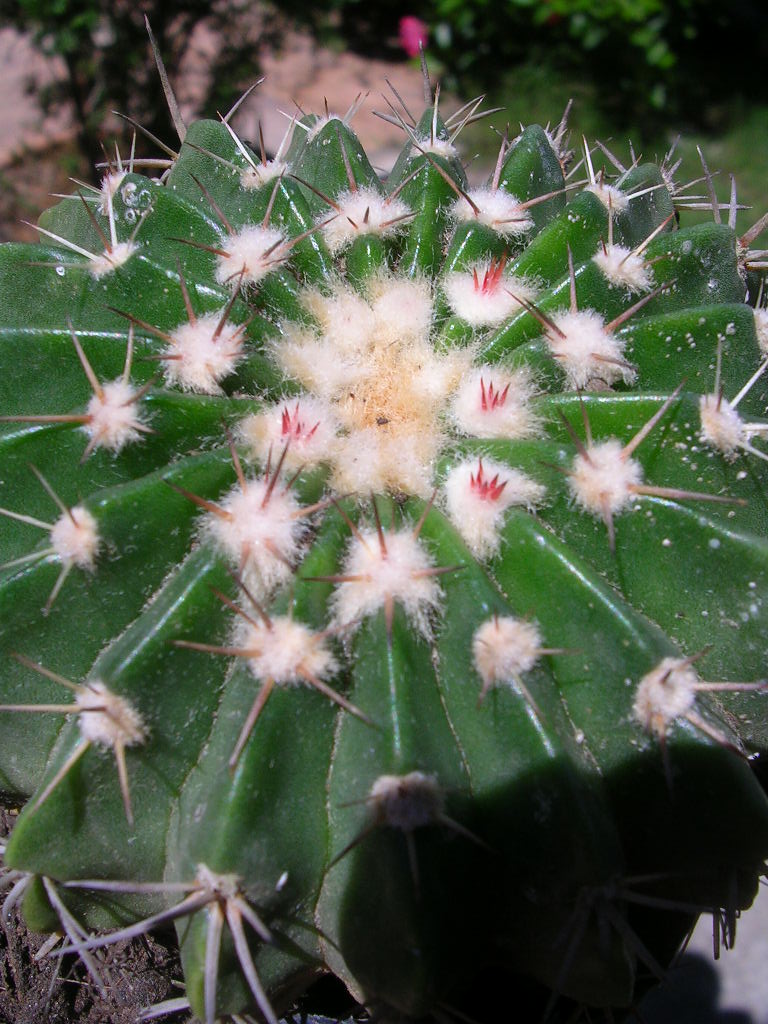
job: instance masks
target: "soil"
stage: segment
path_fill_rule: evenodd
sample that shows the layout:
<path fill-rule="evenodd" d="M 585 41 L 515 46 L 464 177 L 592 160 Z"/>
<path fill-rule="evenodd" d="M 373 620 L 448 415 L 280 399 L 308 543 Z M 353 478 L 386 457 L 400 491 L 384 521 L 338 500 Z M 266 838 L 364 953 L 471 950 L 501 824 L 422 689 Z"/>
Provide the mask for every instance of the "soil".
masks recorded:
<path fill-rule="evenodd" d="M 17 909 L 13 909 L 8 917 L 3 914 L 0 932 L 0 1024 L 136 1024 L 142 1011 L 149 1006 L 183 994 L 181 965 L 172 932 L 165 943 L 161 937 L 145 936 L 130 942 L 121 942 L 107 948 L 100 957 L 100 968 L 105 984 L 100 992 L 80 960 L 74 956 L 56 957 L 54 947 L 49 955 L 38 956 L 43 945 L 50 946 L 49 936 L 30 933 Z M 0 809 L 0 835 L 7 836 L 18 812 Z M 162 1017 L 166 1024 L 180 1024 L 190 1019 L 187 1012 Z"/>

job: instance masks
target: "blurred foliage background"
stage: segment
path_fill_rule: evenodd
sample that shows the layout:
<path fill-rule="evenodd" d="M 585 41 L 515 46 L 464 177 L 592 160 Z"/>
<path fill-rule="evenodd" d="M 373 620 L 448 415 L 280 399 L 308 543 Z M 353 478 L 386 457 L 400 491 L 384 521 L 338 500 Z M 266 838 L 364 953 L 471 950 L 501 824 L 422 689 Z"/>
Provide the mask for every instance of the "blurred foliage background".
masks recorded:
<path fill-rule="evenodd" d="M 385 4 L 369 0 L 293 0 L 257 4 L 243 0 L 0 0 L 0 22 L 30 34 L 39 50 L 62 58 L 67 73 L 38 98 L 43 106 L 69 103 L 76 123 L 78 148 L 88 168 L 101 158 L 101 140 L 110 110 L 117 108 L 161 138 L 174 140 L 145 32 L 143 15 L 148 14 L 173 81 L 189 35 L 202 19 L 222 40 L 205 83 L 204 111 L 226 110 L 258 74 L 258 54 L 266 46 L 278 48 L 286 33 L 297 27 L 312 33 L 322 46 L 403 62 L 409 60 L 398 27 L 403 17 L 424 22 L 430 71 L 463 98 L 485 91 L 488 105 L 505 107 L 509 123 L 557 120 L 567 100 L 573 97 L 575 138 L 632 139 L 636 152 L 660 156 L 679 132 L 688 179 L 697 176 L 696 145 L 703 145 L 711 166 L 736 173 L 740 200 L 757 208 L 741 216 L 740 227 L 756 219 L 768 204 L 768 41 L 765 0 L 734 0 L 726 4 L 708 0 L 390 0 Z M 474 132 L 467 141 L 479 152 L 479 166 L 491 160 L 487 132 Z M 628 160 L 628 146 L 615 142 L 617 155 Z M 727 195 L 727 177 L 719 187 Z"/>
<path fill-rule="evenodd" d="M 735 0 L 725 4 L 712 0 L 414 0 L 395 0 L 380 6 L 365 0 L 335 0 L 307 6 L 303 0 L 286 0 L 282 8 L 308 21 L 319 34 L 337 34 L 350 45 L 376 53 L 392 43 L 392 27 L 402 16 L 417 15 L 430 29 L 430 52 L 444 67 L 447 84 L 464 92 L 477 88 L 497 95 L 514 88 L 514 72 L 521 67 L 540 67 L 551 77 L 590 83 L 594 88 L 591 101 L 619 128 L 639 125 L 651 132 L 671 123 L 716 128 L 722 104 L 737 96 L 768 96 L 768 85 L 764 71 L 768 55 L 765 0 Z"/>

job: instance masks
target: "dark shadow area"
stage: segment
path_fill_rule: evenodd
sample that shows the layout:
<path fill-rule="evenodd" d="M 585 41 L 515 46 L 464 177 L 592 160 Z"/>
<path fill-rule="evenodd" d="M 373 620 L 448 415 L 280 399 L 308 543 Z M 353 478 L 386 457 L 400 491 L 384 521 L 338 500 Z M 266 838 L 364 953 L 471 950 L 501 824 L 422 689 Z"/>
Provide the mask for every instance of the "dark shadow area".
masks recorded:
<path fill-rule="evenodd" d="M 753 813 L 763 793 L 732 753 L 682 739 L 668 752 L 672 791 L 657 749 L 639 755 L 606 779 L 612 811 L 609 816 L 592 781 L 565 758 L 493 791 L 475 795 L 471 807 L 456 800 L 450 814 L 489 848 L 484 848 L 435 824 L 412 832 L 419 877 L 415 876 L 404 833 L 382 825 L 351 850 L 338 882 L 335 936 L 349 968 L 373 997 L 417 1019 L 435 1004 L 451 1007 L 478 1022 L 493 1022 L 513 991 L 518 1021 L 534 1024 L 547 1011 L 550 1024 L 573 1020 L 580 1004 L 593 1007 L 599 1021 L 610 1007 L 615 1020 L 624 1019 L 634 1002 L 663 976 L 702 910 L 718 906 L 749 907 L 768 848 L 765 818 Z M 717 977 L 710 967 L 694 986 L 697 998 L 686 1021 L 752 1024 L 748 1015 L 717 1016 Z M 691 958 L 701 974 L 707 964 L 700 958 Z M 610 818 L 618 825 L 620 850 Z M 674 1005 L 685 1005 L 684 992 Z"/>

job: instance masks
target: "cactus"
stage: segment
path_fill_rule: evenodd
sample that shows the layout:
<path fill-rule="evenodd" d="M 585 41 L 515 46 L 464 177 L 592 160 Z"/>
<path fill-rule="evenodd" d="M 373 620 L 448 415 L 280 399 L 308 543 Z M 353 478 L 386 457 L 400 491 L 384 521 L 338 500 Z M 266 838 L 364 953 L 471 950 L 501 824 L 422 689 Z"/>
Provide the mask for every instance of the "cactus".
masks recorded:
<path fill-rule="evenodd" d="M 369 1010 L 416 1019 L 451 1005 L 478 1016 L 481 989 L 505 990 L 524 1014 L 574 1020 L 574 1008 L 627 1009 L 668 963 L 700 912 L 712 913 L 715 934 L 731 943 L 737 914 L 752 903 L 768 851 L 768 805 L 747 757 L 766 748 L 764 688 L 768 586 L 765 423 L 767 314 L 744 303 L 751 257 L 713 199 L 714 223 L 678 228 L 675 213 L 688 203 L 669 166 L 637 163 L 611 177 L 565 152 L 564 131 L 529 127 L 502 148 L 488 185 L 471 189 L 453 144 L 478 103 L 443 121 L 436 97 L 418 123 L 397 111 L 406 144 L 391 173 L 380 180 L 350 126 L 351 115 L 302 116 L 272 160 L 254 151 L 224 119 L 184 125 L 158 181 L 141 175 L 133 158 L 109 166 L 100 191 L 83 188 L 40 217 L 41 243 L 0 249 L 2 319 L 0 788 L 27 801 L 4 850 L 5 876 L 32 929 L 62 929 L 97 981 L 105 945 L 175 923 L 191 1011 L 204 1020 L 253 1011 L 272 1022 L 321 976 L 331 972 Z"/>

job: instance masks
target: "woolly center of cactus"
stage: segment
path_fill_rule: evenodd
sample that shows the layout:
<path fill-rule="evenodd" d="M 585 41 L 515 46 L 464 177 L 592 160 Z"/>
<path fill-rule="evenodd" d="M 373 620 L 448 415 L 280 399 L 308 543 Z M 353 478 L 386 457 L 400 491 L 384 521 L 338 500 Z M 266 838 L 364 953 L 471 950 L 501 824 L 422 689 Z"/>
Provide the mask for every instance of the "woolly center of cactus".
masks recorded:
<path fill-rule="evenodd" d="M 334 485 L 341 491 L 365 494 L 388 489 L 426 496 L 431 492 L 432 466 L 443 440 L 441 413 L 472 357 L 469 352 L 437 353 L 430 342 L 433 302 L 430 286 L 423 282 L 398 281 L 384 276 L 368 284 L 367 302 L 342 288 L 327 298 L 309 292 L 305 303 L 321 325 L 318 333 L 309 335 L 305 328 L 295 327 L 276 355 L 285 370 L 330 408 L 343 433 L 327 455 L 334 468 Z"/>

